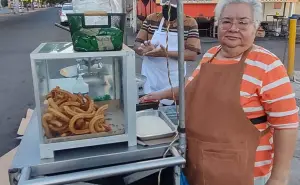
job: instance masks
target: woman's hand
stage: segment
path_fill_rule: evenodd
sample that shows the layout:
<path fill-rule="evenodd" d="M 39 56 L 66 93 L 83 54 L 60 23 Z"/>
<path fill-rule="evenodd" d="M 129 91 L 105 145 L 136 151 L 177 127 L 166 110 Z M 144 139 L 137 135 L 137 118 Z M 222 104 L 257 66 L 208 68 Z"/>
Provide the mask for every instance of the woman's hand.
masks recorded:
<path fill-rule="evenodd" d="M 159 101 L 163 99 L 164 93 L 165 92 L 153 92 L 140 98 L 140 103 L 151 102 Z"/>
<path fill-rule="evenodd" d="M 140 51 L 142 51 L 140 52 L 144 55 L 149 52 L 155 49 L 156 47 L 156 45 L 151 44 L 151 43 L 150 39 L 149 41 L 144 41 L 146 42 L 142 43 L 138 49 Z"/>
<path fill-rule="evenodd" d="M 266 185 L 286 185 L 289 184 L 285 181 L 281 180 L 272 179 L 272 177 L 267 181 Z"/>

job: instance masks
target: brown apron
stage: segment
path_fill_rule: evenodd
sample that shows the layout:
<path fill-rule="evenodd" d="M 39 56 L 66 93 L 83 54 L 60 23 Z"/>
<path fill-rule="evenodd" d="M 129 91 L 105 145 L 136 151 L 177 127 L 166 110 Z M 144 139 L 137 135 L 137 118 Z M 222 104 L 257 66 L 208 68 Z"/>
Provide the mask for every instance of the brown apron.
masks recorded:
<path fill-rule="evenodd" d="M 254 167 L 256 150 L 258 146 L 260 137 L 262 135 L 246 116 L 240 104 L 240 87 L 245 65 L 245 60 L 252 47 L 244 52 L 240 61 L 236 64 L 226 64 L 228 65 L 212 64 L 211 62 L 221 49 L 214 55 L 208 63 L 201 64 L 200 72 L 190 83 L 186 88 L 186 123 L 187 145 L 187 154 L 186 175 L 190 185 L 254 185 Z"/>

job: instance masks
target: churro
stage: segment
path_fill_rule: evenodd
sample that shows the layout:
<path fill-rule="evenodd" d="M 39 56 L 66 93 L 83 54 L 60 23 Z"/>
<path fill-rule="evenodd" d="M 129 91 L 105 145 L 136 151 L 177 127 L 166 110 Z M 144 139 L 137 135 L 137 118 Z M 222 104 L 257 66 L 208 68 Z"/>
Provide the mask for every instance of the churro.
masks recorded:
<path fill-rule="evenodd" d="M 50 107 L 49 106 L 48 111 L 58 118 L 59 119 L 65 122 L 69 122 L 70 120 L 70 118 L 69 118 L 65 115 L 57 110 L 54 109 Z"/>
<path fill-rule="evenodd" d="M 100 107 L 94 103 L 94 102 L 89 96 L 85 95 L 77 94 L 73 94 L 58 87 L 55 87 L 46 97 L 48 101 L 45 101 L 48 106 L 45 110 L 44 114 L 42 117 L 42 125 L 44 129 L 45 135 L 47 138 L 60 137 L 65 137 L 69 136 L 87 134 L 94 133 L 107 132 L 111 131 L 111 126 L 105 123 L 105 113 L 108 108 L 108 105 L 104 105 Z"/>
<path fill-rule="evenodd" d="M 75 129 L 75 124 L 78 119 L 81 119 L 90 118 L 94 117 L 95 113 L 89 113 L 91 114 L 84 113 L 79 114 L 76 115 L 70 120 L 69 125 L 69 130 L 74 134 L 85 134 L 90 133 L 90 129 L 85 129 L 79 130 Z"/>

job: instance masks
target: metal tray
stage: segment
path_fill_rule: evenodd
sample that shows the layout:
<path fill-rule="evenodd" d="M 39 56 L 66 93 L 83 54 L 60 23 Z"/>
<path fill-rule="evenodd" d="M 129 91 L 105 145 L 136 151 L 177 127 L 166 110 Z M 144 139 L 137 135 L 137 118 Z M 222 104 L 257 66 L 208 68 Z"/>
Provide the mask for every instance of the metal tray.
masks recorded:
<path fill-rule="evenodd" d="M 175 105 L 170 105 L 172 106 L 163 106 L 158 108 L 158 110 L 159 110 L 165 113 L 170 120 L 171 120 L 174 125 L 178 126 L 178 120 L 176 110 L 177 112 L 176 107 Z"/>
<path fill-rule="evenodd" d="M 163 120 L 164 120 L 166 124 L 170 127 L 172 131 L 163 134 L 157 135 L 153 135 L 141 136 L 137 134 L 137 136 L 140 140 L 144 141 L 148 140 L 152 140 L 157 139 L 169 137 L 175 134 L 176 130 L 176 127 L 172 122 L 167 116 L 165 113 L 159 110 L 155 110 L 149 109 L 151 110 L 138 111 L 136 114 L 136 116 L 137 118 L 143 116 L 155 116 L 159 117 Z"/>

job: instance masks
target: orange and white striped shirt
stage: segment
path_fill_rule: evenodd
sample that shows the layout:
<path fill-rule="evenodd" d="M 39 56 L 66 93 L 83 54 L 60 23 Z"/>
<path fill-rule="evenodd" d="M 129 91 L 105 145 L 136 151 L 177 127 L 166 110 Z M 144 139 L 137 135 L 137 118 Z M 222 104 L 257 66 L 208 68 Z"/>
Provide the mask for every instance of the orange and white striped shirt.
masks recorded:
<path fill-rule="evenodd" d="M 249 119 L 255 118 L 267 115 L 269 121 L 263 124 L 255 125 L 261 132 L 269 126 L 275 129 L 295 129 L 299 126 L 298 119 L 298 108 L 296 105 L 295 96 L 288 76 L 287 75 L 286 70 L 279 58 L 269 51 L 261 47 L 258 46 L 250 52 L 246 60 L 246 65 L 241 85 L 240 96 L 240 101 L 244 111 Z M 256 160 L 255 164 L 254 177 L 257 178 L 263 177 L 270 174 L 274 155 L 273 144 L 273 132 L 261 138 L 259 146 L 256 153 Z M 204 55 L 199 65 L 188 80 L 188 82 L 192 81 L 195 76 L 199 74 L 201 63 L 206 63 L 217 51 L 220 46 L 216 46 L 207 51 Z M 231 64 L 236 63 L 241 59 L 231 60 L 226 60 L 226 61 L 215 58 L 211 63 L 218 64 Z"/>

